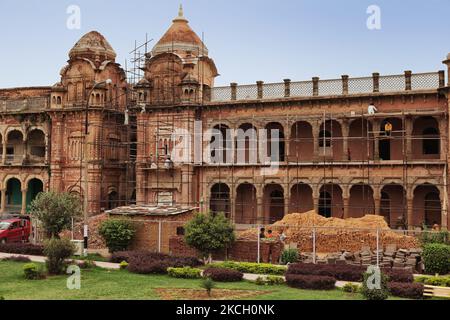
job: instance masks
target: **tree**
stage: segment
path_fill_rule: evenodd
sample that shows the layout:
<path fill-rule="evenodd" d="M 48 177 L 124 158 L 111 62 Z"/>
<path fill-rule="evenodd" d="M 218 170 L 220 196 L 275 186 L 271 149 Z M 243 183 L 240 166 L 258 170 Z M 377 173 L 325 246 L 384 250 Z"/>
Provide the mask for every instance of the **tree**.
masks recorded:
<path fill-rule="evenodd" d="M 217 214 L 203 213 L 199 213 L 194 216 L 194 218 L 185 225 L 185 240 L 188 245 L 198 250 L 202 254 L 204 259 L 210 261 L 212 253 L 216 252 L 229 247 L 235 240 L 234 228 L 230 221 L 221 213 Z"/>
<path fill-rule="evenodd" d="M 32 202 L 30 208 L 30 214 L 40 221 L 45 231 L 48 238 L 59 238 L 59 234 L 64 230 L 71 228 L 72 218 L 76 219 L 81 216 L 82 210 L 81 201 L 77 196 L 67 193 L 62 193 L 49 192 L 38 194 L 36 198 Z"/>
<path fill-rule="evenodd" d="M 133 225 L 130 221 L 124 220 L 113 219 L 104 221 L 101 225 L 100 224 L 99 233 L 103 238 L 108 248 L 111 253 L 126 250 L 131 243 L 134 237 L 136 231 Z"/>

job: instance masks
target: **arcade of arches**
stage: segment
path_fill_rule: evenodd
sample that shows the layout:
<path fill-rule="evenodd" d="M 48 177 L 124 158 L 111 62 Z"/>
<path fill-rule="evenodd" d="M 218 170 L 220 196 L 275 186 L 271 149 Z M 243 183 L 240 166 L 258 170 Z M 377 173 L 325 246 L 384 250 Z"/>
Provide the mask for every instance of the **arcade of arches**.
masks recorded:
<path fill-rule="evenodd" d="M 23 187 L 21 180 L 15 177 L 11 177 L 6 180 L 4 186 L 6 187 L 1 191 L 0 206 L 0 212 L 18 213 L 25 214 L 29 209 L 30 204 L 36 197 L 40 193 L 44 191 L 44 185 L 43 181 L 38 178 L 34 178 L 27 180 Z"/>
<path fill-rule="evenodd" d="M 256 186 L 250 183 L 242 183 L 236 186 L 234 192 L 231 186 L 223 182 L 212 185 L 209 196 L 209 207 L 212 212 L 223 212 L 237 224 L 270 224 L 282 219 L 287 213 L 303 213 L 315 209 L 321 216 L 342 218 L 361 217 L 367 214 L 374 214 L 383 216 L 392 228 L 403 226 L 401 221 L 406 221 L 409 227 L 421 227 L 425 225 L 441 224 L 441 191 L 437 186 L 427 183 L 421 184 L 412 189 L 412 197 L 408 198 L 403 185 L 391 183 L 381 186 L 375 190 L 369 185 L 360 183 L 349 186 L 334 184 L 325 184 L 315 188 L 306 183 L 299 183 L 291 186 L 287 194 L 286 188 L 280 184 L 273 183 L 262 186 Z"/>
<path fill-rule="evenodd" d="M 267 156 L 270 161 L 277 162 L 310 162 L 325 158 L 334 161 L 355 161 L 424 160 L 444 160 L 443 144 L 440 139 L 443 123 L 435 118 L 430 116 L 403 118 L 399 117 L 381 118 L 361 118 L 341 120 L 307 121 L 298 121 L 288 126 L 277 122 L 271 122 L 261 128 L 267 131 Z M 238 164 L 256 163 L 258 159 L 258 139 L 259 135 L 257 125 L 250 123 L 244 123 L 234 128 L 224 124 L 217 124 L 214 139 L 220 141 L 220 155 L 211 154 L 221 160 L 213 162 L 227 163 L 234 162 Z M 235 142 L 235 156 L 231 155 L 232 145 L 232 138 Z M 230 130 L 234 130 L 238 133 L 236 138 L 231 137 Z M 274 152 L 274 146 L 278 146 L 276 152 Z"/>

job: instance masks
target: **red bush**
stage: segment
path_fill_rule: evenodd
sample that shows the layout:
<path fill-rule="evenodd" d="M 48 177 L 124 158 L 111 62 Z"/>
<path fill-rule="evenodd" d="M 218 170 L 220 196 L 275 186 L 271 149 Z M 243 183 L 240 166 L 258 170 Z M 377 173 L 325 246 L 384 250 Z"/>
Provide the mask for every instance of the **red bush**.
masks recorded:
<path fill-rule="evenodd" d="M 343 265 L 323 265 L 313 264 L 298 263 L 289 265 L 288 269 L 286 274 L 313 275 L 324 276 L 332 277 L 338 280 L 345 281 L 359 282 L 362 281 L 362 275 L 366 270 L 363 266 Z"/>
<path fill-rule="evenodd" d="M 313 275 L 291 274 L 286 274 L 286 281 L 287 285 L 291 287 L 303 289 L 326 290 L 331 290 L 335 288 L 336 279 L 332 277 L 326 276 Z"/>
<path fill-rule="evenodd" d="M 423 284 L 419 283 L 415 283 L 395 282 L 391 282 L 387 284 L 390 292 L 393 296 L 414 299 L 421 299 L 423 298 L 424 288 Z"/>
<path fill-rule="evenodd" d="M 156 253 L 145 251 L 122 251 L 120 252 L 116 252 L 111 255 L 110 261 L 115 263 L 119 263 L 123 261 L 130 263 L 132 259 L 138 258 L 145 261 L 150 262 L 163 262 L 167 263 L 171 267 L 185 267 L 183 266 L 195 267 L 203 265 L 203 262 L 195 257 L 178 257 L 160 253 Z"/>
<path fill-rule="evenodd" d="M 243 277 L 243 273 L 240 272 L 236 270 L 224 268 L 207 268 L 203 273 L 204 277 L 208 277 L 215 281 L 222 282 L 232 282 L 241 281 Z"/>
<path fill-rule="evenodd" d="M 4 244 L 0 244 L 0 252 L 7 253 L 26 255 L 43 255 L 43 246 L 39 245 L 34 245 L 30 243 L 6 243 Z"/>
<path fill-rule="evenodd" d="M 128 265 L 127 270 L 133 273 L 144 274 L 167 274 L 167 268 L 170 267 L 169 263 L 165 261 L 160 261 L 152 260 L 141 256 L 139 257 L 135 257 L 131 258 Z"/>
<path fill-rule="evenodd" d="M 406 283 L 413 283 L 414 281 L 414 277 L 412 272 L 407 270 L 406 270 L 387 269 L 382 271 L 384 273 L 389 277 L 388 281 L 390 282 L 394 282 L 401 283 L 399 282 Z"/>

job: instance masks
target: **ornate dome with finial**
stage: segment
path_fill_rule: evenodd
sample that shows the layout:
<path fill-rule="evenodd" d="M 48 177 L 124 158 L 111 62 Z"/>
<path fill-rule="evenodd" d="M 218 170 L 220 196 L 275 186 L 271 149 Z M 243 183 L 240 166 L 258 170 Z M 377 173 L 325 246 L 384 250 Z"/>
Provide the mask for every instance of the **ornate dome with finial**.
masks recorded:
<path fill-rule="evenodd" d="M 72 59 L 78 57 L 82 57 L 98 59 L 103 60 L 115 60 L 116 56 L 115 52 L 103 35 L 96 31 L 91 31 L 83 36 L 75 45 L 70 51 L 68 56 Z"/>
<path fill-rule="evenodd" d="M 181 4 L 178 15 L 173 21 L 173 23 L 163 36 L 154 47 L 152 51 L 153 56 L 163 53 L 178 51 L 192 52 L 192 54 L 199 55 L 208 55 L 208 50 L 202 41 L 189 25 L 187 20 L 184 16 Z"/>

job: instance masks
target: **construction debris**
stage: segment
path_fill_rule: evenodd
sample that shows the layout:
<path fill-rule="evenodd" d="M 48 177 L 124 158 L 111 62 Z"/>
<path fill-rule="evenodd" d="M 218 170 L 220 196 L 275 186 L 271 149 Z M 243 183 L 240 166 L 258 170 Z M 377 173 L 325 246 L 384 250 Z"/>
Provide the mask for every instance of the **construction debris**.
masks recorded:
<path fill-rule="evenodd" d="M 372 258 L 370 252 L 377 250 L 377 230 L 378 228 L 379 246 L 380 251 L 385 246 L 394 245 L 399 248 L 409 249 L 419 247 L 419 241 L 415 238 L 397 233 L 389 228 L 383 217 L 374 215 L 367 215 L 361 218 L 351 218 L 347 219 L 331 218 L 326 218 L 312 211 L 304 213 L 295 213 L 286 215 L 283 219 L 266 228 L 266 230 L 272 230 L 275 235 L 283 233 L 286 237 L 285 244 L 295 243 L 300 252 L 313 252 L 313 232 L 315 232 L 315 237 L 316 253 L 351 252 L 357 252 L 362 251 L 361 260 L 364 264 L 372 262 Z M 257 240 L 258 229 L 249 229 L 238 234 L 238 239 L 243 240 Z"/>
<path fill-rule="evenodd" d="M 93 216 L 88 219 L 88 228 L 89 234 L 88 241 L 89 239 L 88 246 L 91 249 L 102 249 L 106 248 L 106 244 L 104 242 L 103 238 L 99 235 L 98 231 L 101 223 L 109 218 L 107 214 L 101 214 L 99 215 Z M 73 237 L 74 240 L 83 240 L 83 230 L 84 222 L 78 222 L 74 224 Z M 72 238 L 72 231 L 65 231 L 60 234 L 61 238 L 65 238 L 70 239 Z"/>

